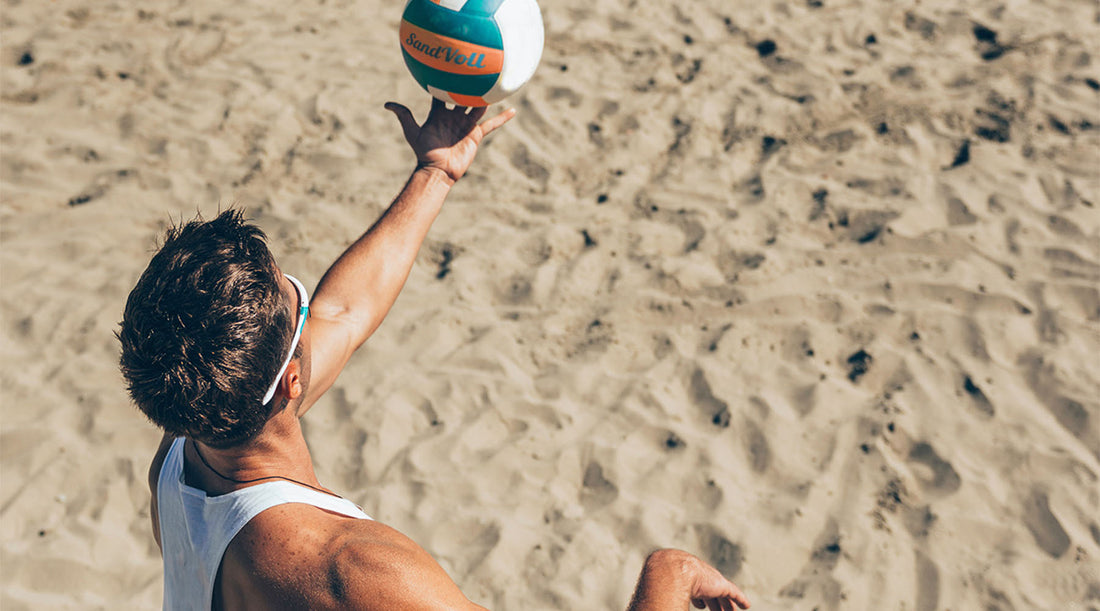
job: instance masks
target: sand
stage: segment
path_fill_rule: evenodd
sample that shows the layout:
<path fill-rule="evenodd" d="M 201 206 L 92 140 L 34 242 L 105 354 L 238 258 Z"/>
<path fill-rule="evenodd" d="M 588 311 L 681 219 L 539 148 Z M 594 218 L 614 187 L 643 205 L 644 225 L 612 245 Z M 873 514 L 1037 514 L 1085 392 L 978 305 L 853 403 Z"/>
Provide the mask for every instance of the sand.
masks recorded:
<path fill-rule="evenodd" d="M 390 317 L 304 422 L 322 481 L 425 546 L 474 601 L 495 609 L 621 609 L 644 558 L 654 547 L 677 546 L 711 560 L 745 589 L 759 609 L 1099 609 L 1100 585 L 1100 13 L 1094 3 L 1069 0 L 953 2 L 566 0 L 542 3 L 548 41 L 540 70 L 510 101 L 520 115 L 490 140 L 443 210 Z M 161 599 L 160 559 L 149 529 L 146 467 L 160 436 L 129 403 L 117 367 L 116 329 L 123 303 L 167 223 L 238 204 L 265 230 L 283 267 L 314 286 L 332 259 L 384 209 L 414 163 L 384 102 L 398 100 L 424 114 L 428 102 L 402 66 L 396 38 L 401 1 L 108 2 L 4 0 L 0 41 L 0 284 L 2 291 L 0 486 L 0 608 L 17 609 L 157 609 Z"/>

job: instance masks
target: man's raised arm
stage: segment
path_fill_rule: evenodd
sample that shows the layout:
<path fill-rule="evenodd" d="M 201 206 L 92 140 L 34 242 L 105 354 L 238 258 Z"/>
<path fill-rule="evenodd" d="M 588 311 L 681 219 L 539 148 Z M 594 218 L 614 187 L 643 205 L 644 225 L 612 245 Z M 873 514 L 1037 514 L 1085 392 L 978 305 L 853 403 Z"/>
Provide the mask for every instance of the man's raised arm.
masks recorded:
<path fill-rule="evenodd" d="M 434 99 L 427 120 L 420 126 L 406 107 L 392 102 L 385 106 L 398 117 L 406 139 L 417 157 L 417 166 L 401 192 L 379 219 L 335 261 L 321 280 L 311 304 L 312 380 L 299 410 L 300 416 L 329 388 L 350 357 L 379 326 L 395 301 L 407 278 L 420 247 L 452 186 L 468 170 L 483 138 L 513 117 L 516 111 L 509 109 L 479 124 L 486 108 L 448 108 L 441 102 Z"/>

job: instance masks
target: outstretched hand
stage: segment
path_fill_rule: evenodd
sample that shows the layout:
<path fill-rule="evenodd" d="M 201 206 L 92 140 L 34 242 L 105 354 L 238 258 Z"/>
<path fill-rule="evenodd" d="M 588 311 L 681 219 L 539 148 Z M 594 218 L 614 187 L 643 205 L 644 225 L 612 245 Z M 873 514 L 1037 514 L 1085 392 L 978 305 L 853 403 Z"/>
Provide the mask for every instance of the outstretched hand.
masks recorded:
<path fill-rule="evenodd" d="M 707 564 L 700 562 L 695 571 L 690 595 L 693 605 L 699 609 L 709 608 L 710 611 L 733 611 L 735 603 L 741 610 L 749 607 L 748 599 L 737 586 L 725 578 L 719 571 Z"/>
<path fill-rule="evenodd" d="M 479 124 L 486 111 L 486 107 L 470 108 L 459 106 L 449 110 L 441 100 L 433 99 L 429 115 L 423 124 L 418 124 L 408 108 L 395 102 L 387 102 L 384 107 L 395 114 L 401 124 L 405 138 L 417 156 L 418 167 L 440 170 L 453 182 L 462 177 L 471 164 L 483 138 L 516 115 L 515 109 L 508 109 Z"/>
<path fill-rule="evenodd" d="M 713 567 L 687 552 L 673 549 L 662 549 L 654 552 L 647 558 L 628 611 L 664 611 L 670 609 L 685 609 L 689 600 L 698 609 L 706 608 L 712 611 L 731 611 L 749 608 L 750 604 L 743 592 Z"/>

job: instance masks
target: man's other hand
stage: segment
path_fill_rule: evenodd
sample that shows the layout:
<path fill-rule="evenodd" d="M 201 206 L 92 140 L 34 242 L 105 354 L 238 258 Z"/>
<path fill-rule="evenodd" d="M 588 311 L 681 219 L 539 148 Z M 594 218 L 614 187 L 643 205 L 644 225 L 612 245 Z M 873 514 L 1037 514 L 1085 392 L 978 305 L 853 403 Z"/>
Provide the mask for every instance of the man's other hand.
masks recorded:
<path fill-rule="evenodd" d="M 679 550 L 663 549 L 652 553 L 645 562 L 629 611 L 660 611 L 686 609 L 689 601 L 698 609 L 707 608 L 711 611 L 731 611 L 736 608 L 745 609 L 749 608 L 749 601 L 738 587 L 721 575 L 719 571 L 691 554 Z"/>
<path fill-rule="evenodd" d="M 400 122 L 405 138 L 417 156 L 418 167 L 439 170 L 453 183 L 462 177 L 472 163 L 482 139 L 516 115 L 515 109 L 508 109 L 479 124 L 486 111 L 486 107 L 470 108 L 458 106 L 448 110 L 442 101 L 433 99 L 429 114 L 424 124 L 418 124 L 408 108 L 395 102 L 387 102 L 384 107 L 393 112 Z"/>

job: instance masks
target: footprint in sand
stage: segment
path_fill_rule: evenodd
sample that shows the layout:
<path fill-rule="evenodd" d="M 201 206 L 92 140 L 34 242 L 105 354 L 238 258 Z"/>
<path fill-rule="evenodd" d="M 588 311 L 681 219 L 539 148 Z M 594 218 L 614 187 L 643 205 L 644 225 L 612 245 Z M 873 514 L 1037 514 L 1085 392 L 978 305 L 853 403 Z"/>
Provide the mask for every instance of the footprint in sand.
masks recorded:
<path fill-rule="evenodd" d="M 916 574 L 917 586 L 916 611 L 934 611 L 938 608 L 939 596 L 939 571 L 935 564 L 922 552 L 916 550 Z"/>
<path fill-rule="evenodd" d="M 927 472 L 922 473 L 919 469 L 916 476 L 925 490 L 931 490 L 943 495 L 951 494 L 958 490 L 961 485 L 961 479 L 950 463 L 939 456 L 932 446 L 924 442 L 913 444 L 908 456 L 909 462 L 919 464 L 927 468 Z"/>
<path fill-rule="evenodd" d="M 498 289 L 498 299 L 502 302 L 511 305 L 521 305 L 529 302 L 532 294 L 532 282 L 522 274 L 515 274 L 508 279 L 503 287 Z"/>
<path fill-rule="evenodd" d="M 783 598 L 802 599 L 809 597 L 822 604 L 823 608 L 832 609 L 838 608 L 841 600 L 841 590 L 840 583 L 831 573 L 838 563 L 843 550 L 838 526 L 835 519 L 830 518 L 815 541 L 811 555 L 798 577 L 783 587 L 779 593 Z"/>
<path fill-rule="evenodd" d="M 1037 488 L 1033 488 L 1029 496 L 1024 502 L 1024 509 L 1023 520 L 1038 546 L 1053 558 L 1059 558 L 1069 549 L 1071 541 L 1068 535 L 1057 518 L 1050 509 L 1048 495 L 1043 491 Z"/>
<path fill-rule="evenodd" d="M 541 189 L 545 190 L 550 174 L 547 168 L 532 157 L 528 149 L 524 144 L 520 143 L 515 148 L 509 157 L 510 164 L 525 176 L 537 184 Z"/>
<path fill-rule="evenodd" d="M 971 225 L 979 221 L 978 217 L 974 215 L 960 198 L 956 197 L 950 197 L 947 203 L 947 218 L 949 225 L 953 226 L 966 225 Z"/>
<path fill-rule="evenodd" d="M 770 449 L 766 437 L 759 426 L 753 420 L 748 420 L 744 423 L 743 434 L 745 438 L 745 447 L 748 454 L 749 464 L 753 471 L 757 473 L 762 473 L 767 470 L 770 463 L 771 455 Z"/>
<path fill-rule="evenodd" d="M 616 485 L 605 477 L 602 467 L 599 462 L 593 461 L 587 465 L 583 478 L 583 487 L 581 493 L 582 503 L 590 510 L 605 506 L 615 500 L 618 496 L 619 491 Z"/>
<path fill-rule="evenodd" d="M 742 547 L 732 542 L 710 524 L 699 524 L 694 527 L 707 560 L 724 575 L 731 578 L 738 574 L 742 565 L 744 556 Z"/>
<path fill-rule="evenodd" d="M 728 404 L 715 396 L 702 369 L 696 369 L 692 376 L 690 384 L 690 393 L 693 400 L 708 416 L 714 425 L 726 429 L 730 423 L 730 415 Z"/>
<path fill-rule="evenodd" d="M 1100 456 L 1100 441 L 1095 431 L 1095 426 L 1092 422 L 1095 405 L 1088 406 L 1072 398 L 1062 395 L 1059 391 L 1063 386 L 1058 379 L 1055 368 L 1044 360 L 1043 355 L 1035 349 L 1020 357 L 1018 364 L 1027 374 L 1027 382 L 1035 396 L 1066 431 L 1079 440 L 1094 454 Z"/>

